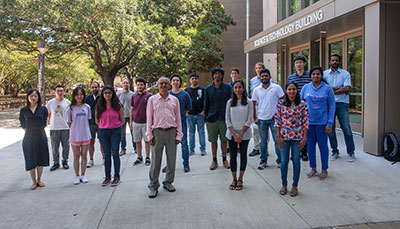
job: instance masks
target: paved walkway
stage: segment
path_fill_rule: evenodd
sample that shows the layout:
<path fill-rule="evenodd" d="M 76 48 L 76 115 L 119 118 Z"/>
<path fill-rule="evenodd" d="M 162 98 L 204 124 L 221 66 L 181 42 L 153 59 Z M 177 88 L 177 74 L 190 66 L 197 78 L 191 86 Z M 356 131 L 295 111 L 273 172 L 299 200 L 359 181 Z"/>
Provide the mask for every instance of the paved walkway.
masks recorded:
<path fill-rule="evenodd" d="M 259 158 L 249 158 L 242 191 L 229 191 L 228 187 L 231 181 L 230 171 L 221 167 L 214 171 L 208 169 L 211 159 L 210 153 L 204 157 L 200 156 L 198 151 L 190 159 L 192 171 L 184 174 L 180 157 L 178 157 L 175 185 L 178 191 L 170 193 L 161 188 L 157 198 L 151 199 L 147 198 L 148 167 L 141 165 L 135 167 L 131 164 L 136 158 L 129 143 L 127 155 L 121 157 L 121 184 L 115 188 L 100 186 L 104 175 L 97 144 L 95 166 L 87 170 L 88 184 L 72 185 L 74 174 L 72 169 L 50 172 L 48 167 L 44 170 L 43 180 L 47 186 L 33 191 L 28 190 L 31 181 L 28 173 L 24 171 L 24 161 L 21 149 L 21 140 L 23 136 L 23 130 L 14 127 L 19 125 L 9 124 L 7 128 L 0 128 L 0 176 L 2 180 L 0 187 L 0 228 L 159 228 L 163 227 L 176 228 L 313 228 L 323 227 L 344 228 L 399 228 L 400 213 L 400 163 L 393 165 L 381 157 L 376 157 L 362 152 L 362 138 L 355 135 L 355 142 L 357 147 L 355 163 L 348 163 L 343 154 L 343 136 L 339 134 L 341 157 L 336 161 L 330 163 L 329 178 L 323 182 L 316 178 L 308 179 L 305 174 L 308 170 L 308 162 L 303 162 L 298 196 L 293 198 L 288 195 L 284 196 L 279 195 L 280 184 L 280 171 L 273 163 L 275 156 L 272 152 L 268 168 L 261 171 L 257 169 Z M 2 126 L 4 116 L 1 112 L 0 121 Z M 206 152 L 211 152 L 209 143 Z M 292 175 L 290 165 L 289 182 Z M 273 151 L 272 142 L 268 148 Z M 9 117 L 17 117 L 14 113 Z"/>

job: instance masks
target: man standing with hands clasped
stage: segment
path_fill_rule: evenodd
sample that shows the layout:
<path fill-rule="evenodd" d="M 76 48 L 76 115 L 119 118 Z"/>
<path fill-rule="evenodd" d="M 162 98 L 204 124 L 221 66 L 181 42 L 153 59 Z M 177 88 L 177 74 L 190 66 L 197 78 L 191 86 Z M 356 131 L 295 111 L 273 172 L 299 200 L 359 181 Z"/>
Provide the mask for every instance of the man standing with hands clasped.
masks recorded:
<path fill-rule="evenodd" d="M 351 78 L 349 72 L 339 67 L 341 59 L 339 55 L 335 54 L 331 55 L 329 61 L 331 68 L 325 71 L 323 75 L 324 78 L 332 88 L 334 92 L 336 105 L 335 117 L 337 117 L 344 135 L 346 147 L 348 155 L 347 159 L 349 163 L 352 162 L 356 159 L 354 154 L 355 148 L 352 132 L 350 127 L 348 107 L 349 103 L 349 93 L 352 86 L 351 82 Z M 335 129 L 335 120 L 332 127 L 332 131 L 329 135 L 329 139 L 332 150 L 331 160 L 335 160 L 339 157 L 339 153 L 337 139 Z"/>
<path fill-rule="evenodd" d="M 170 192 L 175 192 L 175 187 L 171 184 L 174 182 L 176 161 L 177 146 L 180 142 L 183 136 L 181 122 L 179 100 L 174 96 L 169 94 L 170 82 L 167 77 L 161 77 L 157 82 L 159 93 L 153 96 L 148 99 L 146 114 L 147 118 L 147 127 L 146 134 L 152 147 L 152 160 L 153 162 L 150 167 L 149 178 L 150 176 L 150 183 L 147 187 L 150 189 L 149 198 L 155 198 L 158 193 L 158 189 L 160 185 L 158 180 L 161 166 L 163 150 L 165 146 L 167 161 L 166 177 L 163 183 L 163 188 Z"/>

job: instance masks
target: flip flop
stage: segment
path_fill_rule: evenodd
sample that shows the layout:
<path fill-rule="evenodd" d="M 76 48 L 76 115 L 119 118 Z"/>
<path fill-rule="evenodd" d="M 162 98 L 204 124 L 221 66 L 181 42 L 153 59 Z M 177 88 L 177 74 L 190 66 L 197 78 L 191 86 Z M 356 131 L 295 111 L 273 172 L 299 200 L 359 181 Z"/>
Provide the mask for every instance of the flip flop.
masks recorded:
<path fill-rule="evenodd" d="M 320 181 L 321 180 L 325 180 L 328 176 L 329 175 L 325 172 L 321 172 L 319 176 Z"/>
<path fill-rule="evenodd" d="M 237 181 L 233 181 L 231 185 L 229 187 L 230 190 L 235 190 L 237 186 Z"/>
<path fill-rule="evenodd" d="M 39 181 L 38 183 L 37 181 L 37 186 L 40 187 L 44 187 L 45 185 L 43 182 Z"/>
<path fill-rule="evenodd" d="M 298 190 L 297 189 L 293 189 L 293 187 L 290 193 L 290 196 L 293 197 L 297 196 L 298 192 Z"/>
<path fill-rule="evenodd" d="M 236 186 L 236 190 L 239 191 L 243 189 L 243 181 L 239 180 L 237 183 L 242 183 L 240 185 L 238 184 Z"/>
<path fill-rule="evenodd" d="M 32 184 L 29 189 L 31 190 L 35 190 L 37 188 L 37 184 L 35 183 L 36 184 Z"/>
<path fill-rule="evenodd" d="M 309 178 L 313 178 L 311 177 L 318 175 L 318 172 L 317 171 L 311 170 L 311 171 L 307 173 L 307 177 Z"/>
<path fill-rule="evenodd" d="M 281 195 L 285 195 L 287 192 L 287 187 L 282 187 L 279 192 L 280 194 Z"/>

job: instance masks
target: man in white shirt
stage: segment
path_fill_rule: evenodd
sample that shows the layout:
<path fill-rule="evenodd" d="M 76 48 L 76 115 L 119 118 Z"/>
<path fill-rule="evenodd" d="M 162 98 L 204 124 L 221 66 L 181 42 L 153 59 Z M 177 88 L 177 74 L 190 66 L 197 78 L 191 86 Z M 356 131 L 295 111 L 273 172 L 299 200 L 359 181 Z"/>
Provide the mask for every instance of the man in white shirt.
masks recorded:
<path fill-rule="evenodd" d="M 252 97 L 253 102 L 254 106 L 254 121 L 258 126 L 258 128 L 261 140 L 260 145 L 261 157 L 260 155 L 261 160 L 258 169 L 263 170 L 267 165 L 268 155 L 268 137 L 269 133 L 268 129 L 270 129 L 272 134 L 273 139 L 275 144 L 275 149 L 277 157 L 276 162 L 279 168 L 280 167 L 281 157 L 281 152 L 276 136 L 276 131 L 274 126 L 275 122 L 274 117 L 276 109 L 278 102 L 284 95 L 282 88 L 278 85 L 270 82 L 271 78 L 270 71 L 265 68 L 260 71 L 260 79 L 262 84 L 254 89 Z"/>
<path fill-rule="evenodd" d="M 59 158 L 59 147 L 61 142 L 62 148 L 62 165 L 64 169 L 69 169 L 68 163 L 69 151 L 70 148 L 69 143 L 69 128 L 66 121 L 66 111 L 71 104 L 69 100 L 64 98 L 65 91 L 63 86 L 57 85 L 55 89 L 55 93 L 56 97 L 52 99 L 48 102 L 47 107 L 49 113 L 48 117 L 50 121 L 50 136 L 52 148 L 53 160 L 54 164 L 50 169 L 50 171 L 54 171 L 60 167 Z"/>

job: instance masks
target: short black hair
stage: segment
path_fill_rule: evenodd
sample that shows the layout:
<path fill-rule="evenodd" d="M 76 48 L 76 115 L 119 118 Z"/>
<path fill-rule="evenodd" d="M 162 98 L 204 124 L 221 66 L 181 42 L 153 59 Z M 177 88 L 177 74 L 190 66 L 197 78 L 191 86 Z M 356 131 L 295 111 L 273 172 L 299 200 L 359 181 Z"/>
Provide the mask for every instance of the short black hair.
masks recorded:
<path fill-rule="evenodd" d="M 146 82 L 144 78 L 140 77 L 136 79 L 135 82 L 135 83 L 142 82 L 145 86 L 146 84 Z"/>
<path fill-rule="evenodd" d="M 215 73 L 219 71 L 223 77 L 225 72 L 224 69 L 220 67 L 217 67 L 211 70 L 213 71 L 210 73 L 212 73 L 212 77 L 213 77 Z"/>
<path fill-rule="evenodd" d="M 331 58 L 334 57 L 338 57 L 340 62 L 341 60 L 341 56 L 337 54 L 333 54 L 329 56 L 329 61 L 331 61 Z"/>
<path fill-rule="evenodd" d="M 294 62 L 296 62 L 296 60 L 301 60 L 305 62 L 307 62 L 306 58 L 303 56 L 296 56 L 293 61 Z"/>
<path fill-rule="evenodd" d="M 194 73 L 192 73 L 189 75 L 189 79 L 193 77 L 198 78 L 199 78 L 198 74 Z"/>
<path fill-rule="evenodd" d="M 180 75 L 176 73 L 175 73 L 171 75 L 170 80 L 172 83 L 172 79 L 175 77 L 177 77 L 179 79 L 180 83 L 179 87 L 183 86 L 182 85 L 182 79 Z"/>
<path fill-rule="evenodd" d="M 235 67 L 230 69 L 230 73 L 232 73 L 232 71 L 236 71 L 239 75 L 240 74 L 239 69 Z"/>
<path fill-rule="evenodd" d="M 259 73 L 261 77 L 262 73 L 267 73 L 270 77 L 271 75 L 269 69 L 265 68 L 264 68 L 259 72 L 261 73 Z"/>
<path fill-rule="evenodd" d="M 64 86 L 62 85 L 58 85 L 54 88 L 56 89 L 59 88 L 63 88 L 64 90 Z"/>
<path fill-rule="evenodd" d="M 90 85 L 95 84 L 97 84 L 100 89 L 100 83 L 96 81 L 92 81 Z"/>

